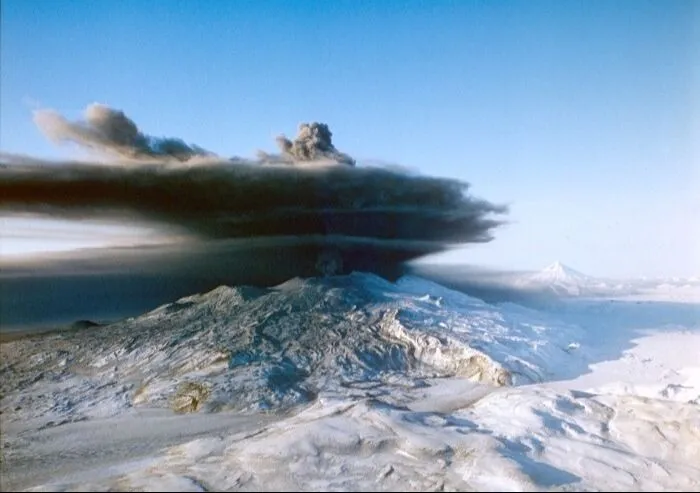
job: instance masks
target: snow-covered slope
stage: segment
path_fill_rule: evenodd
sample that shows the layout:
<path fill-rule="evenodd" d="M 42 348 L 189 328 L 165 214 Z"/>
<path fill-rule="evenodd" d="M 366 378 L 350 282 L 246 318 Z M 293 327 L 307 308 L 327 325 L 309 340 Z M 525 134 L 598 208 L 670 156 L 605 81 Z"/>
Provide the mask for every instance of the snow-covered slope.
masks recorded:
<path fill-rule="evenodd" d="M 692 349 L 700 340 L 700 324 L 691 305 L 658 307 L 619 302 L 574 300 L 553 312 L 537 311 L 510 303 L 492 305 L 417 277 L 406 277 L 393 284 L 366 273 L 347 276 L 290 281 L 272 289 L 222 286 L 210 292 L 191 296 L 119 323 L 16 340 L 0 345 L 0 409 L 2 413 L 3 488 L 34 486 L 39 491 L 173 489 L 183 491 L 232 490 L 446 490 L 697 490 L 700 486 L 700 369 Z M 634 371 L 634 382 L 600 381 L 601 372 L 608 361 L 617 360 L 616 378 Z M 637 342 L 651 322 L 656 329 L 650 342 Z M 560 281 L 572 277 L 566 269 L 555 269 L 551 276 Z M 674 354 L 666 359 L 653 356 L 655 348 Z"/>
<path fill-rule="evenodd" d="M 321 392 L 372 394 L 364 389 L 377 385 L 413 386 L 421 378 L 457 376 L 492 385 L 530 383 L 552 378 L 555 368 L 584 365 L 567 347 L 578 342 L 581 335 L 575 328 L 549 319 L 540 320 L 523 309 L 504 312 L 481 301 L 416 278 L 405 278 L 395 285 L 370 274 L 355 274 L 344 277 L 290 281 L 273 289 L 219 287 L 211 292 L 184 298 L 138 317 L 103 327 L 64 333 L 3 345 L 0 371 L 7 376 L 0 384 L 5 397 L 2 402 L 5 421 L 41 417 L 57 421 L 116 415 L 134 406 L 170 406 L 178 388 L 189 383 L 202 384 L 208 396 L 203 406 L 208 410 L 232 409 L 249 411 L 276 408 L 313 401 Z"/>

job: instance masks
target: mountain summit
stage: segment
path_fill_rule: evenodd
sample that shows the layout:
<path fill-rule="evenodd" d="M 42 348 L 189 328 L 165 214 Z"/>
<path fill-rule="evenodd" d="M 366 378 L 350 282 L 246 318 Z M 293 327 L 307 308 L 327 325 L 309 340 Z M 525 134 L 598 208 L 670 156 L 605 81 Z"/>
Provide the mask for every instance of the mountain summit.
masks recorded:
<path fill-rule="evenodd" d="M 526 276 L 521 280 L 520 284 L 529 287 L 543 288 L 551 290 L 558 294 L 569 295 L 580 295 L 589 286 L 594 282 L 594 279 L 565 265 L 558 260 L 540 271 Z"/>
<path fill-rule="evenodd" d="M 531 277 L 531 279 L 546 282 L 559 282 L 574 283 L 587 282 L 591 280 L 590 277 L 567 266 L 558 261 L 551 264 Z"/>

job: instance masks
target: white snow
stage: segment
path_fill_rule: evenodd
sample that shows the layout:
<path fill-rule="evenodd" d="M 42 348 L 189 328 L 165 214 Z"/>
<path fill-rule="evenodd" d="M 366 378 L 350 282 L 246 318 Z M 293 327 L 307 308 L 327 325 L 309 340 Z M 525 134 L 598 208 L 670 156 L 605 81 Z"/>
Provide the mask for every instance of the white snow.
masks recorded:
<path fill-rule="evenodd" d="M 567 297 L 585 297 L 606 298 L 651 301 L 670 301 L 682 303 L 700 303 L 700 282 L 697 277 L 679 278 L 680 277 L 652 279 L 643 278 L 637 279 L 619 280 L 593 277 L 582 273 L 557 261 L 538 272 L 519 275 L 506 279 L 506 283 L 521 288 L 549 293 Z"/>
<path fill-rule="evenodd" d="M 536 273 L 526 275 L 516 280 L 516 284 L 524 287 L 539 288 L 546 288 L 551 290 L 558 294 L 577 295 L 581 294 L 582 290 L 591 285 L 595 284 L 595 280 L 565 265 L 557 261 Z"/>
<path fill-rule="evenodd" d="M 586 282 L 592 279 L 591 278 L 563 264 L 559 261 L 556 261 L 531 277 L 533 280 L 537 280 L 541 282 Z"/>
<path fill-rule="evenodd" d="M 114 490 L 183 491 L 235 490 L 372 491 L 549 491 L 650 490 L 697 491 L 700 487 L 700 305 L 683 297 L 692 281 L 679 279 L 662 288 L 671 298 L 642 297 L 645 288 L 656 294 L 659 282 L 636 291 L 633 298 L 567 298 L 545 310 L 508 303 L 493 305 L 413 276 L 392 284 L 370 275 L 355 274 L 345 277 L 289 282 L 273 290 L 221 287 L 209 293 L 192 296 L 112 326 L 4 343 L 1 347 L 3 488 L 29 488 L 34 491 Z M 199 382 L 209 391 L 207 402 L 196 413 L 176 415 L 168 407 L 182 382 Z M 590 283 L 592 279 L 557 263 L 547 272 L 551 283 Z"/>

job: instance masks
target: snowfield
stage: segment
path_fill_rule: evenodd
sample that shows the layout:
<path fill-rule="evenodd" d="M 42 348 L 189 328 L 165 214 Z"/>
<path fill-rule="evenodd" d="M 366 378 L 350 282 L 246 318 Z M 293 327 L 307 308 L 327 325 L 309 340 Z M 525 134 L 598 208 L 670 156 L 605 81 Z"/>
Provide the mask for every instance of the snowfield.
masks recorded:
<path fill-rule="evenodd" d="M 558 265 L 526 282 L 551 283 L 567 295 L 545 307 L 530 307 L 509 302 L 490 304 L 418 277 L 406 276 L 394 284 L 368 274 L 291 281 L 270 289 L 225 286 L 167 304 L 141 316 L 106 325 L 22 338 L 1 344 L 2 489 L 28 489 L 32 491 L 234 490 L 373 491 L 623 491 L 700 491 L 700 305 L 696 302 L 699 284 L 695 279 L 594 298 L 585 287 L 599 282 Z"/>

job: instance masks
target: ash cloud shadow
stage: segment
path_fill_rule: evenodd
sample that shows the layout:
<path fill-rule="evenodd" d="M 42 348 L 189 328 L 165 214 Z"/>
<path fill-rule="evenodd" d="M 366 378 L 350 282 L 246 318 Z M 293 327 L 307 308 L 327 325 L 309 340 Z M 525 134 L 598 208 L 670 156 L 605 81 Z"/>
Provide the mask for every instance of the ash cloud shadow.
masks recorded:
<path fill-rule="evenodd" d="M 328 268 L 318 263 L 331 263 L 344 261 L 346 269 L 376 272 L 388 279 L 395 279 L 403 274 L 403 264 L 396 260 L 406 253 L 402 244 L 398 251 L 385 244 L 379 245 L 350 238 L 277 238 L 253 241 L 225 240 L 139 247 L 103 248 L 51 254 L 36 260 L 0 264 L 0 330 L 33 330 L 72 323 L 82 318 L 102 322 L 138 315 L 182 297 L 210 290 L 222 285 L 267 287 L 277 285 L 295 277 L 311 277 L 319 274 L 319 269 Z"/>

